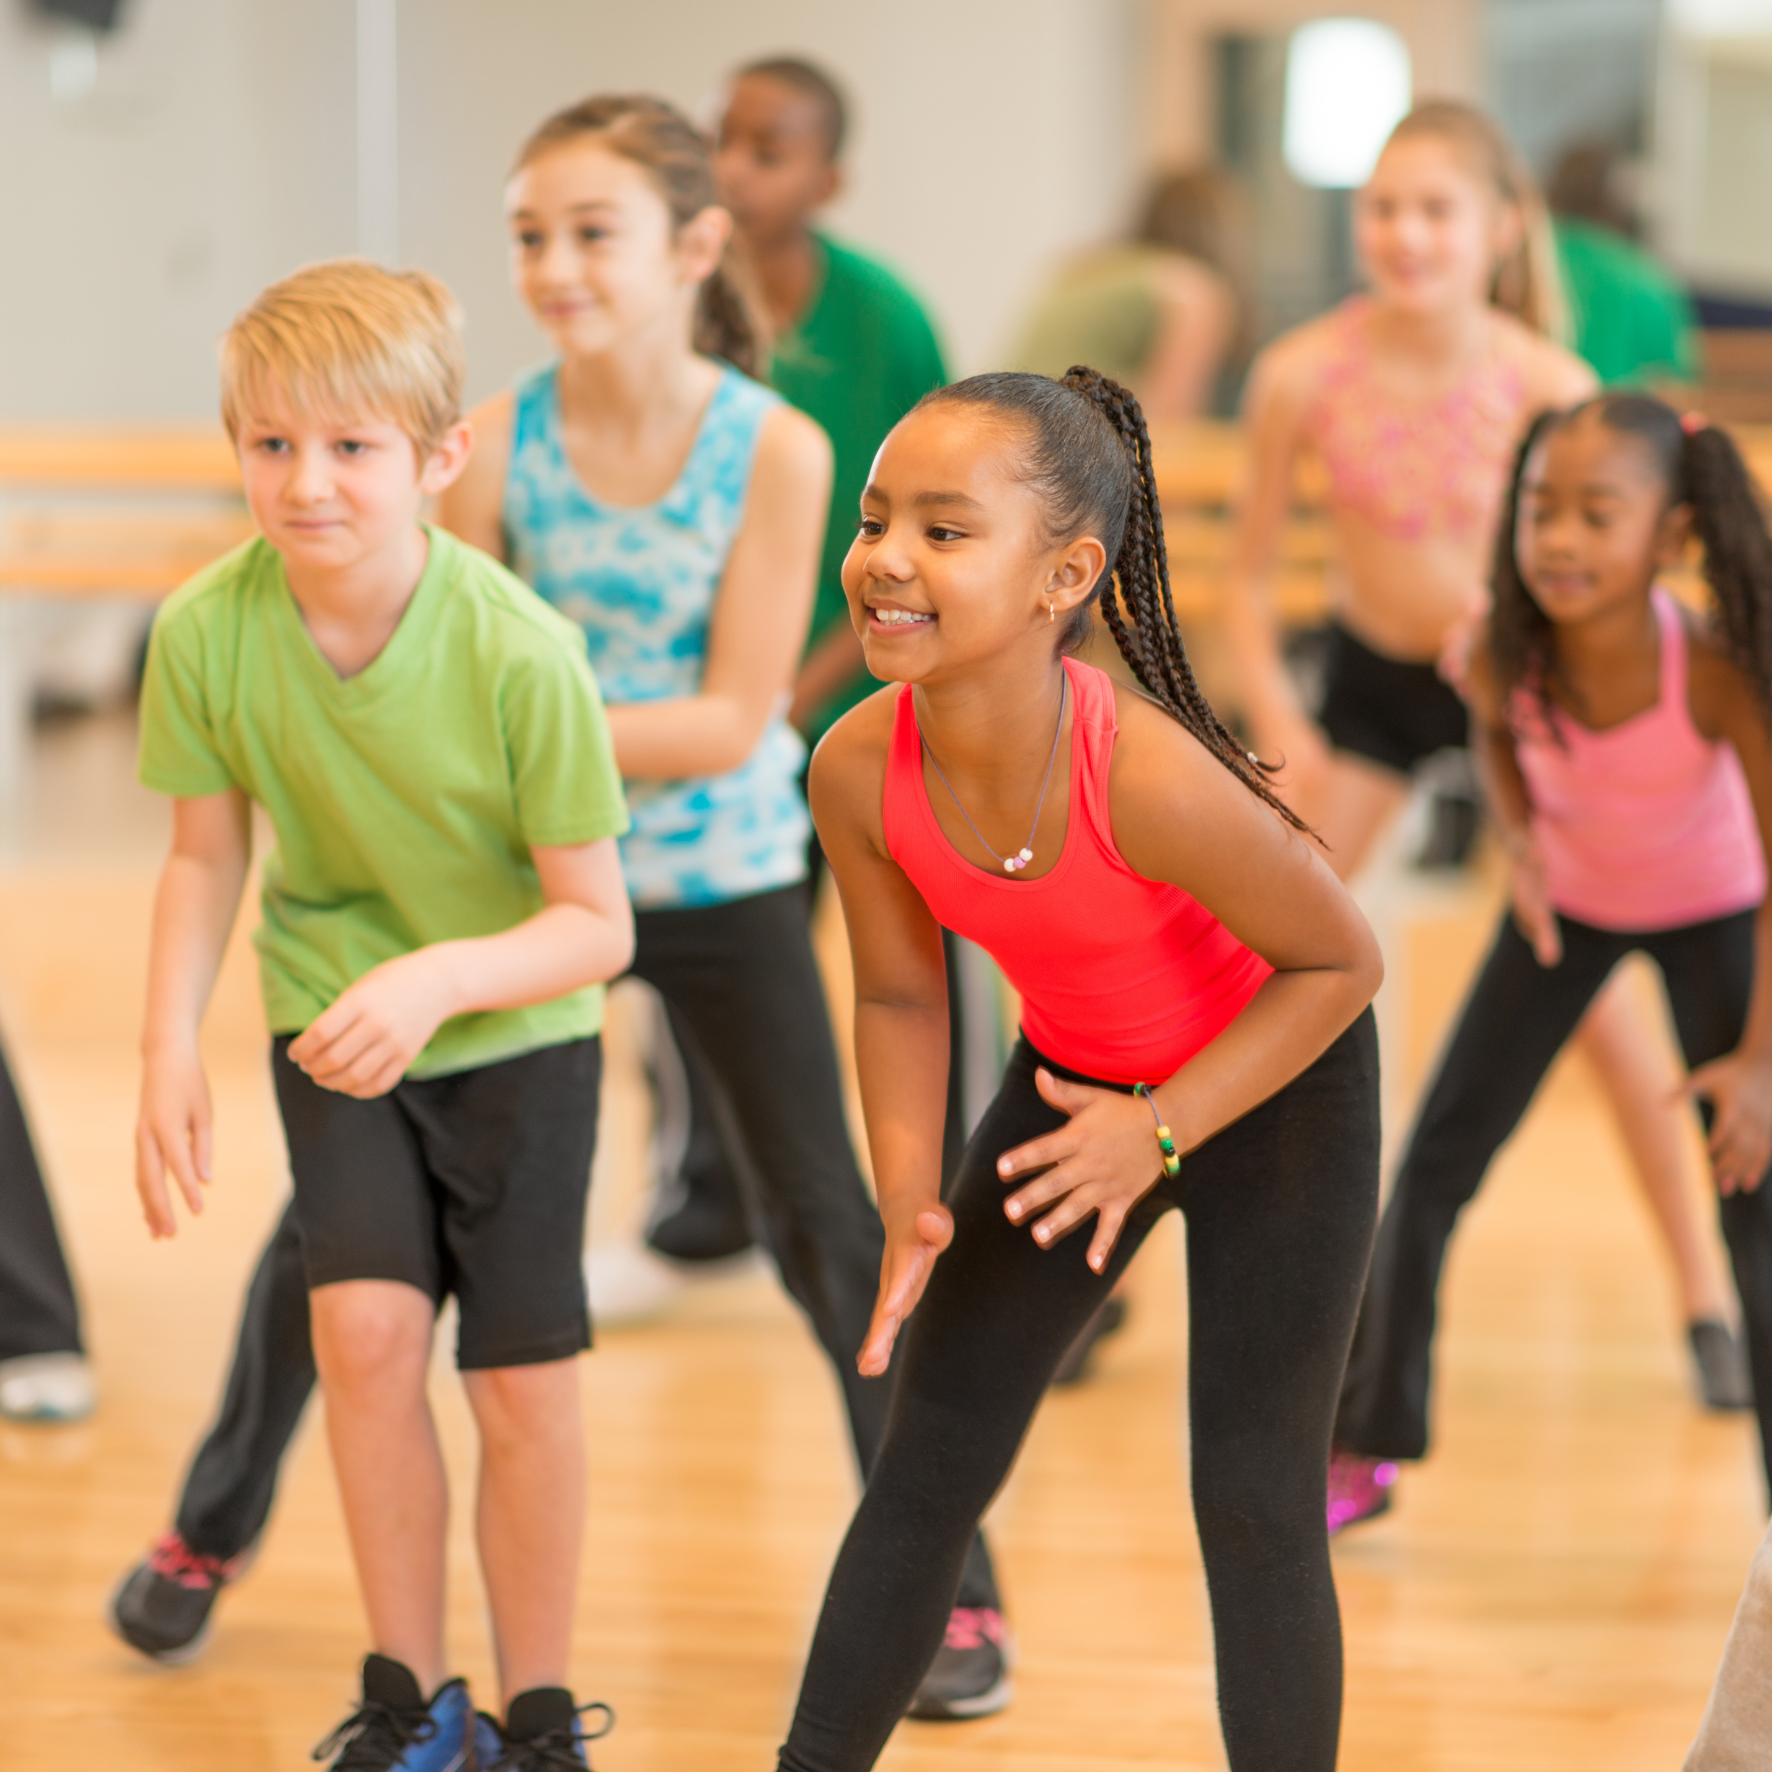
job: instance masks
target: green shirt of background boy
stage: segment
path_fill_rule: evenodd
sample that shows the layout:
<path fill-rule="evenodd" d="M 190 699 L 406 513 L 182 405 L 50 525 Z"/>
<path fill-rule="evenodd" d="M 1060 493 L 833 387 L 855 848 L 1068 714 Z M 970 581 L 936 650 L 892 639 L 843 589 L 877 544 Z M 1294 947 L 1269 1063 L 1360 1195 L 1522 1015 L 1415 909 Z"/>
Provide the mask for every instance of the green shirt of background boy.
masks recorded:
<path fill-rule="evenodd" d="M 789 718 L 814 743 L 837 717 L 879 686 L 866 669 L 841 586 L 841 566 L 855 532 L 859 502 L 875 454 L 887 433 L 923 395 L 949 379 L 933 326 L 918 298 L 883 264 L 814 230 L 810 220 L 838 191 L 846 116 L 841 94 L 809 64 L 787 59 L 752 64 L 735 78 L 721 123 L 716 168 L 722 194 L 759 281 L 775 335 L 770 382 L 787 400 L 816 420 L 832 439 L 834 458 L 832 496 L 808 645 Z"/>

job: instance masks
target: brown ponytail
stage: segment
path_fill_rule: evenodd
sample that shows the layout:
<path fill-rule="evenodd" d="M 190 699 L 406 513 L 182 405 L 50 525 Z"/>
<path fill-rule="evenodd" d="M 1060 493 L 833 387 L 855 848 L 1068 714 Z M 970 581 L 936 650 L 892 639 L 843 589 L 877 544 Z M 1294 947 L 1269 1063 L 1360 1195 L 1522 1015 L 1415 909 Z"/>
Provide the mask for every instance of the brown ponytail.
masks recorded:
<path fill-rule="evenodd" d="M 1428 136 L 1448 143 L 1492 189 L 1501 203 L 1515 210 L 1521 221 L 1521 240 L 1515 250 L 1495 266 L 1489 301 L 1533 329 L 1563 344 L 1570 336 L 1567 308 L 1548 209 L 1534 178 L 1501 129 L 1483 111 L 1454 100 L 1431 100 L 1418 105 L 1396 125 L 1387 143 Z"/>
<path fill-rule="evenodd" d="M 586 138 L 597 138 L 610 150 L 646 170 L 678 229 L 719 201 L 713 178 L 709 142 L 700 130 L 668 102 L 642 94 L 605 94 L 587 98 L 550 116 L 525 142 L 512 169 L 517 171 L 550 149 Z M 771 344 L 740 248 L 730 241 L 719 264 L 701 284 L 696 305 L 692 345 L 700 353 L 724 359 L 748 375 L 762 377 Z"/>

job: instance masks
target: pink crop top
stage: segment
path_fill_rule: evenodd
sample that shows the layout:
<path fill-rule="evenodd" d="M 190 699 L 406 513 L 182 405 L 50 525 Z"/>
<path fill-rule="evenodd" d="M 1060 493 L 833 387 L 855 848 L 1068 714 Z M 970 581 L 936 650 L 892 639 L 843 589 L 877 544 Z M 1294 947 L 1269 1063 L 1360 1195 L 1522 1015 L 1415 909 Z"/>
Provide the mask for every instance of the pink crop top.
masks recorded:
<path fill-rule="evenodd" d="M 1658 585 L 1651 594 L 1660 634 L 1659 694 L 1656 704 L 1613 728 L 1595 732 L 1556 708 L 1547 719 L 1537 695 L 1516 689 L 1508 714 L 1554 908 L 1581 922 L 1614 931 L 1649 932 L 1698 923 L 1755 907 L 1766 894 L 1767 871 L 1757 818 L 1734 747 L 1706 740 L 1693 724 L 1688 704 L 1686 631 L 1676 600 Z"/>
<path fill-rule="evenodd" d="M 1496 523 L 1512 457 L 1526 422 L 1526 388 L 1520 371 L 1492 351 L 1445 396 L 1430 404 L 1401 408 L 1373 384 L 1369 332 L 1371 298 L 1354 297 L 1333 316 L 1334 350 L 1307 419 L 1307 431 L 1329 471 L 1334 505 L 1357 514 L 1380 531 L 1409 541 L 1435 533 L 1489 536 Z"/>
<path fill-rule="evenodd" d="M 1021 995 L 1023 1032 L 1040 1053 L 1086 1076 L 1122 1084 L 1164 1080 L 1226 1028 L 1273 970 L 1182 889 L 1143 877 L 1129 867 L 1114 844 L 1109 815 L 1109 772 L 1117 726 L 1112 683 L 1102 671 L 1069 659 L 1065 662 L 1074 706 L 1069 821 L 1060 858 L 1050 873 L 1032 881 L 1014 881 L 965 861 L 944 836 L 929 802 L 911 688 L 900 689 L 884 787 L 883 818 L 887 847 L 940 922 L 989 952 Z"/>

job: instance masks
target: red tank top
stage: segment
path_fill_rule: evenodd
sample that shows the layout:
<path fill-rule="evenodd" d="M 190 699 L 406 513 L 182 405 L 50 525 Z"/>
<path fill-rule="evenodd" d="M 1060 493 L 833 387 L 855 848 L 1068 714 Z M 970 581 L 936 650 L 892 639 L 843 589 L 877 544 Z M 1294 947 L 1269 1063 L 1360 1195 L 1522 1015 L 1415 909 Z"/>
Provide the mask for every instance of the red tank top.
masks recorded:
<path fill-rule="evenodd" d="M 1022 1029 L 1039 1052 L 1084 1075 L 1119 1084 L 1166 1079 L 1225 1029 L 1273 970 L 1182 889 L 1141 876 L 1124 861 L 1113 839 L 1109 812 L 1109 772 L 1117 727 L 1112 681 L 1092 666 L 1065 660 L 1073 707 L 1069 820 L 1062 854 L 1052 871 L 1033 881 L 1010 880 L 966 861 L 950 844 L 937 823 L 924 782 L 921 741 L 909 684 L 899 691 L 884 788 L 883 819 L 887 847 L 939 922 L 989 952 L 1022 997 Z"/>

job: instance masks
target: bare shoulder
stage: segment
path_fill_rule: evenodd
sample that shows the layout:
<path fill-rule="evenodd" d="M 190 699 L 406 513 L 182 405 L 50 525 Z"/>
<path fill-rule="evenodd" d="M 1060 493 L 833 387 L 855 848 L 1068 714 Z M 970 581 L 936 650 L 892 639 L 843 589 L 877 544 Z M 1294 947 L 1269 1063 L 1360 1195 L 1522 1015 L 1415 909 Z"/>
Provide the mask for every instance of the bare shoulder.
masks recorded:
<path fill-rule="evenodd" d="M 883 794 L 899 686 L 888 684 L 840 717 L 819 742 L 812 756 L 808 783 L 809 797 L 822 838 L 827 846 L 840 835 L 862 838 L 879 853 L 884 855 Z"/>
<path fill-rule="evenodd" d="M 1115 790 L 1123 784 L 1141 796 L 1147 789 L 1186 785 L 1196 772 L 1223 771 L 1223 765 L 1207 751 L 1206 747 L 1162 705 L 1135 685 L 1110 678 L 1117 725 L 1110 779 Z"/>
<path fill-rule="evenodd" d="M 1766 719 L 1751 681 L 1730 656 L 1722 637 L 1709 621 L 1682 605 L 1679 614 L 1688 638 L 1687 688 L 1689 711 L 1701 734 L 1711 740 L 1727 738 L 1739 745 L 1750 734 L 1764 742 Z"/>
<path fill-rule="evenodd" d="M 1572 351 L 1507 314 L 1497 313 L 1495 317 L 1501 351 L 1518 367 L 1525 384 L 1529 405 L 1535 410 L 1570 406 L 1585 399 L 1598 390 L 1598 380 L 1592 368 Z"/>
<path fill-rule="evenodd" d="M 1264 410 L 1301 412 L 1310 402 L 1333 355 L 1340 318 L 1338 309 L 1308 322 L 1282 335 L 1259 353 L 1252 368 L 1246 405 L 1251 420 L 1257 418 Z"/>
<path fill-rule="evenodd" d="M 759 470 L 793 478 L 804 478 L 815 474 L 827 477 L 831 471 L 832 449 L 826 433 L 813 419 L 784 402 L 773 407 L 765 417 L 758 436 L 756 464 Z"/>
<path fill-rule="evenodd" d="M 473 432 L 473 446 L 464 478 L 473 473 L 492 475 L 501 483 L 508 466 L 514 430 L 515 393 L 508 389 L 473 407 L 466 416 Z"/>
<path fill-rule="evenodd" d="M 515 396 L 508 389 L 472 409 L 466 416 L 474 437 L 468 459 L 459 477 L 436 498 L 437 522 L 457 536 L 496 557 L 503 557 L 503 490 L 509 466 L 514 426 Z"/>

